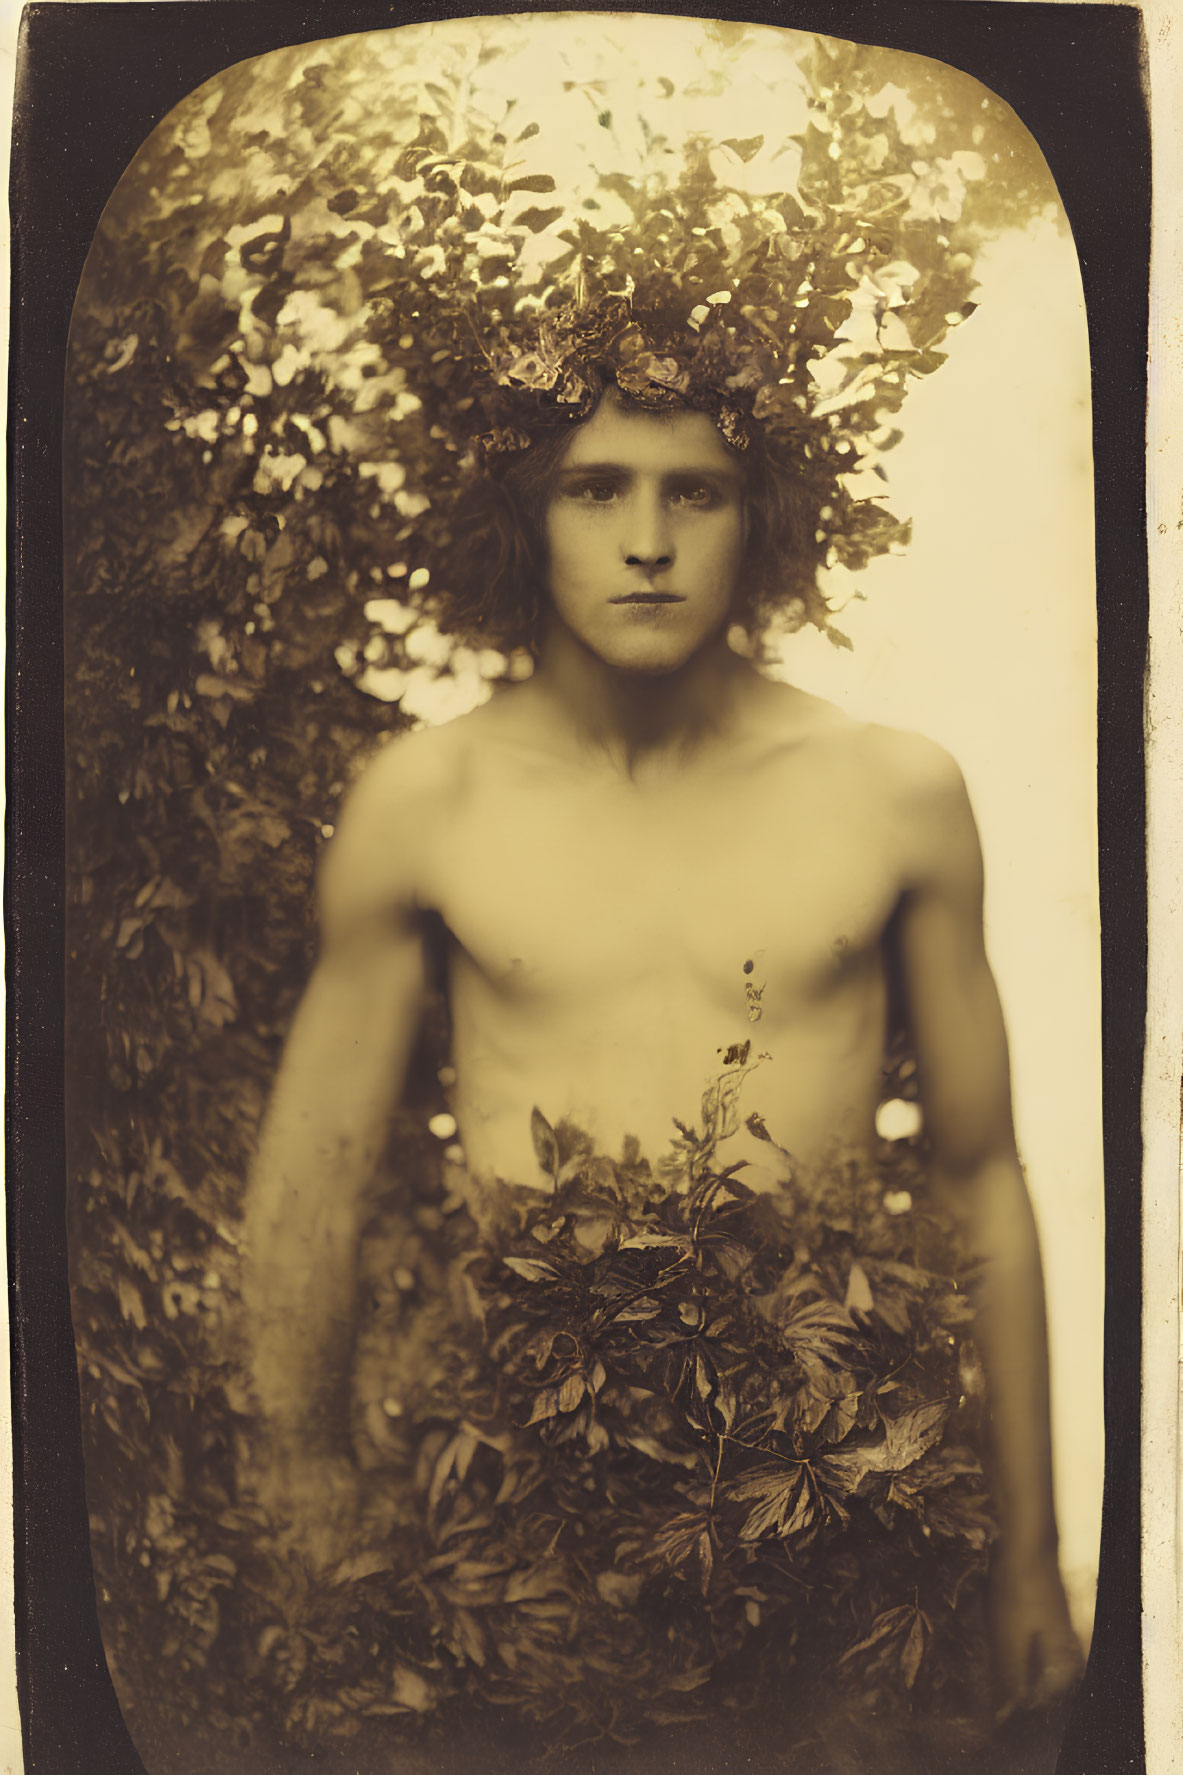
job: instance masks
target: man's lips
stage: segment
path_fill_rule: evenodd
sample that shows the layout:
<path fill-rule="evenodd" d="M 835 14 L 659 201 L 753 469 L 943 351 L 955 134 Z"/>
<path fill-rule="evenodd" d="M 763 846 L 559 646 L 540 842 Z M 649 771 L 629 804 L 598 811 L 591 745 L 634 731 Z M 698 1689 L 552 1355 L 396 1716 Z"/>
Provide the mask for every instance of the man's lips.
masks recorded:
<path fill-rule="evenodd" d="M 614 604 L 665 604 L 685 601 L 682 595 L 669 592 L 646 591 L 616 596 L 609 600 Z"/>

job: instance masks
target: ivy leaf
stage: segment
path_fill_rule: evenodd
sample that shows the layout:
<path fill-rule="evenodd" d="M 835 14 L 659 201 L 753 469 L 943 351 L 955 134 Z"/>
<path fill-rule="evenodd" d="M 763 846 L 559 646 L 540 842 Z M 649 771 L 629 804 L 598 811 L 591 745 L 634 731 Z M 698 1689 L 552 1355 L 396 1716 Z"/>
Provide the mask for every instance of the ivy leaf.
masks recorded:
<path fill-rule="evenodd" d="M 899 1641 L 910 1632 L 916 1613 L 914 1607 L 903 1605 L 881 1611 L 876 1617 L 869 1632 L 862 1638 L 847 1648 L 839 1660 L 840 1666 L 857 1662 L 860 1656 Z"/>
<path fill-rule="evenodd" d="M 769 1535 L 791 1534 L 799 1529 L 811 1502 L 802 1469 L 798 1466 L 780 1466 L 772 1468 L 762 1468 L 732 1489 L 730 1495 L 738 1501 L 755 1500 L 755 1505 L 738 1532 L 742 1542 L 755 1542 Z"/>
<path fill-rule="evenodd" d="M 895 1471 L 899 1471 L 916 1461 L 939 1440 L 949 1411 L 948 1404 L 942 1400 L 916 1406 L 895 1418 L 885 1420 L 885 1446 L 887 1458 Z"/>

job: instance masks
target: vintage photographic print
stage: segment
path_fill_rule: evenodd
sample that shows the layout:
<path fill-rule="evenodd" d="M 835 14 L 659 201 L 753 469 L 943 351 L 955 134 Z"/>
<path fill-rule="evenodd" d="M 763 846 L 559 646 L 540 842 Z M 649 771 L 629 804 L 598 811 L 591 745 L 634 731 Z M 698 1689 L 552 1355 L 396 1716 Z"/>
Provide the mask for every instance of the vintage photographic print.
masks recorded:
<path fill-rule="evenodd" d="M 949 62 L 845 35 L 729 20 L 573 12 L 441 20 L 322 36 L 230 62 L 170 107 L 118 179 L 89 250 L 71 313 L 63 409 L 68 1265 L 100 1646 L 132 1745 L 146 1770 L 897 1772 L 1053 1770 L 1088 1659 L 1101 1537 L 1105 1275 L 1092 405 L 1084 292 L 1070 221 L 1039 145 L 1003 98 Z"/>

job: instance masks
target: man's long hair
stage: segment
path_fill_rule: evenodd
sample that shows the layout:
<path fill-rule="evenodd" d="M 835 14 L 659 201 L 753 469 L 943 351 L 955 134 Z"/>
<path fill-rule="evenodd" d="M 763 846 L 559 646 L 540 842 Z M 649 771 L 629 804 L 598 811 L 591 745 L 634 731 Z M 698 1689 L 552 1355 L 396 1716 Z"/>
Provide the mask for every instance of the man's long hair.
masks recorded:
<path fill-rule="evenodd" d="M 540 409 L 515 433 L 515 448 L 484 447 L 481 473 L 473 477 L 457 505 L 452 539 L 439 576 L 437 619 L 442 628 L 472 643 L 507 650 L 536 649 L 547 595 L 546 511 L 561 461 L 578 424 L 552 408 Z M 777 616 L 816 597 L 816 577 L 823 553 L 818 541 L 819 500 L 790 462 L 779 458 L 756 427 L 746 448 L 732 451 L 742 474 L 747 531 L 736 618 L 755 642 Z M 615 397 L 626 410 L 641 413 L 653 410 L 615 389 Z M 696 410 L 693 403 L 684 401 L 664 412 Z M 601 394 L 610 382 L 601 379 Z"/>

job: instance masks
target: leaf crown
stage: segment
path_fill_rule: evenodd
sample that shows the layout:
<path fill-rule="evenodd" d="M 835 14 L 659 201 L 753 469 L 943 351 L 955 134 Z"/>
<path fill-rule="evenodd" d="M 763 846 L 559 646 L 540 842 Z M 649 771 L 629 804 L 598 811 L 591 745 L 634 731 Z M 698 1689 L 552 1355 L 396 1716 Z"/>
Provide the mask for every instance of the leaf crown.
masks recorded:
<path fill-rule="evenodd" d="M 841 179 L 832 165 L 833 120 L 806 129 L 794 191 L 762 196 L 730 188 L 719 173 L 720 152 L 699 139 L 684 146 L 681 176 L 662 190 L 621 175 L 607 182 L 623 206 L 613 227 L 563 205 L 543 209 L 533 199 L 555 188 L 545 173 L 500 183 L 494 200 L 477 168 L 421 145 L 407 167 L 433 196 L 431 239 L 403 232 L 379 336 L 388 362 L 405 354 L 406 386 L 422 394 L 434 438 L 445 445 L 455 490 L 528 448 L 539 433 L 586 419 L 607 386 L 641 409 L 660 411 L 683 405 L 710 413 L 727 442 L 741 452 L 753 444 L 791 475 L 809 499 L 816 568 L 857 573 L 873 556 L 906 543 L 910 530 L 876 502 L 886 477 L 880 458 L 902 435 L 894 423 L 912 378 L 939 367 L 945 333 L 972 312 L 972 255 L 950 243 L 950 216 L 959 210 L 976 155 L 896 178 L 889 166 L 871 166 L 887 139 L 845 143 Z M 783 624 L 828 626 L 827 595 L 798 581 Z M 425 531 L 447 544 L 450 519 L 436 479 Z M 763 137 L 723 145 L 738 168 L 764 147 Z"/>

